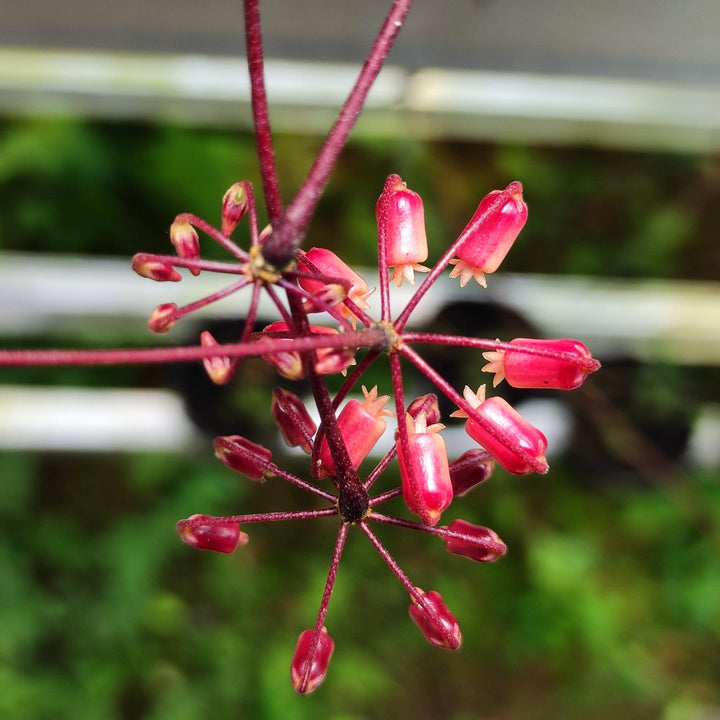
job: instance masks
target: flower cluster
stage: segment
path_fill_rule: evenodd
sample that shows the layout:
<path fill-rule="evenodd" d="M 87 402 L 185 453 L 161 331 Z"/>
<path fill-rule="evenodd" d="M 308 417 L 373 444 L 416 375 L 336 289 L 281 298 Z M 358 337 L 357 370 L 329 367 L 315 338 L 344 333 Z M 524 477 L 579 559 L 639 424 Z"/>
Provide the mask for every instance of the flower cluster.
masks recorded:
<path fill-rule="evenodd" d="M 179 281 L 181 267 L 193 273 L 218 272 L 236 277 L 225 289 L 184 307 L 164 303 L 152 312 L 148 326 L 156 332 L 167 332 L 176 321 L 201 307 L 246 287 L 250 292 L 246 321 L 236 344 L 220 346 L 208 332 L 201 334 L 205 370 L 216 384 L 230 381 L 242 356 L 259 355 L 288 380 L 308 379 L 321 420 L 318 427 L 301 398 L 287 388 L 275 387 L 270 400 L 272 414 L 287 444 L 310 454 L 309 478 L 302 478 L 274 464 L 271 451 L 240 435 L 215 438 L 216 456 L 227 466 L 254 481 L 278 477 L 312 494 L 321 506 L 309 510 L 213 517 L 197 513 L 177 524 L 183 542 L 199 549 L 228 553 L 249 541 L 241 529 L 250 523 L 335 517 L 340 525 L 316 624 L 300 634 L 291 664 L 291 683 L 300 694 L 313 691 L 324 679 L 335 646 L 324 621 L 347 533 L 356 526 L 368 539 L 408 593 L 410 616 L 430 644 L 452 650 L 461 646 L 460 626 L 438 591 L 421 589 L 410 580 L 371 529 L 374 522 L 421 531 L 441 538 L 448 552 L 484 563 L 500 559 L 507 547 L 493 530 L 458 519 L 442 526 L 441 515 L 455 499 L 489 478 L 495 462 L 513 474 L 546 473 L 546 438 L 500 396 L 485 397 L 485 387 L 457 389 L 428 364 L 415 348 L 428 343 L 485 350 L 485 370 L 493 375 L 493 386 L 504 380 L 513 387 L 573 389 L 600 365 L 577 340 L 519 338 L 507 341 L 406 331 L 407 321 L 427 291 L 449 265 L 462 286 L 472 279 L 485 286 L 486 274 L 496 271 L 526 222 L 527 210 L 518 181 L 483 198 L 467 226 L 432 267 L 423 266 L 428 256 L 422 199 L 396 175 L 389 176 L 376 204 L 379 277 L 379 320 L 372 317 L 368 300 L 373 291 L 365 280 L 327 248 L 296 249 L 281 267 L 268 261 L 264 252 L 272 227 L 259 233 L 251 185 L 241 182 L 230 188 L 223 199 L 220 230 L 191 214 L 178 215 L 169 233 L 177 255 L 136 255 L 132 265 L 139 274 L 157 281 Z M 453 415 L 466 418 L 468 441 L 477 444 L 455 460 L 448 458 L 436 394 L 406 399 L 402 372 L 406 362 L 424 374 L 458 408 Z M 385 355 L 389 364 L 388 396 L 362 386 L 363 398 L 349 397 L 367 369 Z M 388 418 L 395 418 L 393 448 L 361 478 L 357 471 L 388 428 Z M 223 263 L 201 259 L 198 229 L 233 255 L 233 262 Z M 395 315 L 391 307 L 391 286 L 415 282 L 417 272 L 426 273 L 408 303 Z M 253 332 L 260 292 L 267 292 L 281 319 Z M 401 485 L 375 492 L 374 486 L 397 456 Z M 415 520 L 382 513 L 379 506 L 400 494 Z M 250 220 L 250 248 L 245 252 L 230 238 L 246 214 Z M 340 373 L 346 376 L 338 392 L 332 397 L 323 376 Z"/>

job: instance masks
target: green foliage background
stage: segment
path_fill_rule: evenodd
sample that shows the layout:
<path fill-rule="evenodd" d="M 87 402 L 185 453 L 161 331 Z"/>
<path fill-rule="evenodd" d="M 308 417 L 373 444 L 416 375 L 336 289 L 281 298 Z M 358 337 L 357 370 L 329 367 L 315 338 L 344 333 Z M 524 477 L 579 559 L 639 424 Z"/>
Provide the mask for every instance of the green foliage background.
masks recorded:
<path fill-rule="evenodd" d="M 277 482 L 252 485 L 212 459 L 209 438 L 205 454 L 80 455 L 0 453 L 0 716 L 18 720 L 62 719 L 389 718 L 702 718 L 720 709 L 720 485 L 717 472 L 685 465 L 681 448 L 701 403 L 720 402 L 718 370 L 626 362 L 611 363 L 567 399 L 581 426 L 570 450 L 545 477 L 515 478 L 498 470 L 489 483 L 453 505 L 444 518 L 460 517 L 495 528 L 511 550 L 497 565 L 480 566 L 449 555 L 431 538 L 380 527 L 380 536 L 419 586 L 440 591 L 463 625 L 465 645 L 454 655 L 429 647 L 408 619 L 406 595 L 367 544 L 351 534 L 327 621 L 337 649 L 325 684 L 310 698 L 297 697 L 290 688 L 288 666 L 298 632 L 313 624 L 335 535 L 333 521 L 250 527 L 251 543 L 228 557 L 195 552 L 180 543 L 173 524 L 195 512 L 221 514 L 307 507 L 307 498 Z M 425 199 L 432 259 L 463 227 L 482 194 L 515 178 L 523 181 L 531 219 L 504 267 L 512 271 L 717 280 L 720 259 L 715 208 L 720 198 L 719 158 L 507 146 L 367 140 L 354 142 L 343 155 L 309 234 L 308 245 L 336 246 L 350 262 L 372 264 L 375 244 L 374 203 L 387 173 L 399 172 Z M 217 219 L 223 190 L 240 178 L 258 183 L 252 140 L 241 134 L 176 127 L 120 126 L 63 121 L 16 120 L 0 125 L 0 250 L 128 256 L 139 250 L 166 252 L 169 221 L 182 210 Z M 3 369 L 0 382 L 164 387 L 188 383 L 171 368 Z M 272 444 L 267 418 L 254 416 L 278 378 L 250 361 L 224 399 L 220 415 L 232 433 L 251 425 Z M 289 199 L 312 161 L 317 138 L 281 136 L 277 151 L 283 195 Z M 94 334 L 37 338 L 40 345 L 114 345 L 124 338 Z M 3 338 L 3 345 L 16 346 L 28 340 Z M 450 357 L 450 368 L 462 373 L 462 362 Z"/>

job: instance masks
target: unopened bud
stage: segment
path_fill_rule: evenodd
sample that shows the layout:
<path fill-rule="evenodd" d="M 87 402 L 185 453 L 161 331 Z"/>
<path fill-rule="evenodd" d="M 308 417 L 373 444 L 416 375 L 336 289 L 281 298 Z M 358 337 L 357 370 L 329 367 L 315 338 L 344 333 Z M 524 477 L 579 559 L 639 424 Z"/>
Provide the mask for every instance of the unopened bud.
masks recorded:
<path fill-rule="evenodd" d="M 334 642 L 327 632 L 326 628 L 322 627 L 319 631 L 313 630 L 305 630 L 300 634 L 292 660 L 290 668 L 292 685 L 297 692 L 303 694 L 308 694 L 314 691 L 324 680 L 334 648 Z"/>
<path fill-rule="evenodd" d="M 271 473 L 268 469 L 272 456 L 271 451 L 238 435 L 222 436 L 215 438 L 215 454 L 225 465 L 255 481 L 261 480 Z"/>
<path fill-rule="evenodd" d="M 486 527 L 476 525 L 460 519 L 455 519 L 448 527 L 449 533 L 444 536 L 444 542 L 447 550 L 452 554 L 459 555 L 478 562 L 494 562 L 506 553 L 507 547 L 493 530 Z"/>
<path fill-rule="evenodd" d="M 229 237 L 247 212 L 249 199 L 245 182 L 239 182 L 232 185 L 223 196 L 221 215 L 222 220 L 221 231 L 223 235 Z"/>
<path fill-rule="evenodd" d="M 173 326 L 177 319 L 177 312 L 178 308 L 175 303 L 166 303 L 157 306 L 152 312 L 148 321 L 148 326 L 150 330 L 156 333 L 161 334 L 168 332 Z"/>
<path fill-rule="evenodd" d="M 231 553 L 239 546 L 247 544 L 249 539 L 247 533 L 241 532 L 237 522 L 225 522 L 218 518 L 208 515 L 195 514 L 188 518 L 177 523 L 177 529 L 183 541 L 194 548 L 224 553 Z"/>
<path fill-rule="evenodd" d="M 202 362 L 205 370 L 213 383 L 220 385 L 227 384 L 232 378 L 234 374 L 233 360 L 228 356 L 218 356 L 203 358 Z M 209 331 L 202 331 L 200 338 L 202 347 L 210 348 L 219 346 L 219 344 Z"/>
<path fill-rule="evenodd" d="M 179 257 L 192 260 L 199 259 L 200 255 L 200 247 L 198 234 L 193 226 L 179 215 L 171 225 L 170 230 L 170 239 Z M 190 272 L 196 276 L 200 274 L 199 268 L 189 268 Z"/>
<path fill-rule="evenodd" d="M 474 449 L 465 452 L 449 465 L 451 481 L 455 498 L 463 496 L 476 486 L 484 482 L 491 476 L 494 466 L 494 460 L 488 451 L 479 449 Z"/>
<path fill-rule="evenodd" d="M 432 425 L 440 422 L 441 417 L 439 408 L 437 395 L 433 393 L 429 393 L 416 398 L 407 408 L 407 412 L 413 419 L 417 418 L 420 412 L 425 412 L 426 424 Z"/>
<path fill-rule="evenodd" d="M 150 279 L 160 282 L 179 282 L 182 278 L 181 274 L 174 268 L 170 262 L 153 257 L 143 253 L 139 253 L 134 256 L 132 263 L 132 267 L 135 272 L 141 276 Z"/>
<path fill-rule="evenodd" d="M 462 635 L 457 620 L 447 607 L 439 593 L 435 591 L 425 593 L 421 591 L 422 597 L 430 608 L 427 609 L 414 601 L 409 608 L 410 617 L 415 623 L 429 642 L 438 647 L 451 650 L 455 650 L 459 648 L 462 642 Z"/>
<path fill-rule="evenodd" d="M 310 416 L 302 400 L 296 395 L 280 387 L 275 387 L 272 392 L 272 401 L 271 412 L 288 446 L 293 447 L 299 447 L 308 454 L 312 451 L 312 440 L 317 428 L 315 423 Z"/>

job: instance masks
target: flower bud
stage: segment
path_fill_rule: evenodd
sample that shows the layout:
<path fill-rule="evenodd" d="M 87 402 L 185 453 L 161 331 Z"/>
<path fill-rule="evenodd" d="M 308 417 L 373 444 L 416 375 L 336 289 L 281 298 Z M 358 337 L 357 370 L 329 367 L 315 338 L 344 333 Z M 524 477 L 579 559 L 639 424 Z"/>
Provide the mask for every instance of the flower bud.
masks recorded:
<path fill-rule="evenodd" d="M 166 303 L 157 306 L 152 312 L 148 321 L 148 326 L 151 331 L 160 334 L 168 332 L 173 326 L 177 319 L 178 306 L 174 303 Z"/>
<path fill-rule="evenodd" d="M 599 369 L 600 363 L 592 357 L 587 347 L 581 342 L 571 339 L 542 339 L 516 338 L 509 343 L 511 349 L 491 351 L 482 354 L 489 363 L 481 369 L 495 374 L 492 385 L 497 386 L 504 378 L 514 388 L 546 388 L 568 390 L 579 387 L 589 374 Z"/>
<path fill-rule="evenodd" d="M 449 534 L 444 536 L 445 547 L 450 553 L 463 556 L 478 562 L 494 562 L 506 553 L 507 547 L 492 529 L 476 525 L 457 518 L 448 525 Z"/>
<path fill-rule="evenodd" d="M 214 444 L 216 457 L 232 469 L 256 481 L 262 480 L 266 476 L 272 474 L 268 469 L 272 456 L 271 451 L 238 435 L 216 437 Z"/>
<path fill-rule="evenodd" d="M 298 257 L 298 266 L 300 270 L 310 273 L 318 272 L 327 277 L 327 281 L 319 277 L 312 277 L 298 276 L 298 282 L 301 287 L 311 294 L 326 297 L 323 293 L 327 285 L 336 284 L 337 280 L 342 280 L 347 288 L 347 297 L 363 310 L 369 309 L 366 299 L 373 292 L 362 277 L 353 270 L 332 251 L 322 248 L 312 248 Z M 351 317 L 352 313 L 343 306 L 339 307 L 344 316 Z"/>
<path fill-rule="evenodd" d="M 209 515 L 196 514 L 177 523 L 177 529 L 183 541 L 194 548 L 224 553 L 232 553 L 238 546 L 247 544 L 249 538 L 247 534 L 241 531 L 237 522 L 224 522 L 220 519 Z"/>
<path fill-rule="evenodd" d="M 428 641 L 438 647 L 451 650 L 455 650 L 459 648 L 462 642 L 462 636 L 459 625 L 455 617 L 449 610 L 438 592 L 432 591 L 425 593 L 420 591 L 430 610 L 428 610 L 414 601 L 409 608 L 410 616 Z"/>
<path fill-rule="evenodd" d="M 334 648 L 334 642 L 327 632 L 326 628 L 322 627 L 319 632 L 313 629 L 304 631 L 300 634 L 290 667 L 292 684 L 297 693 L 308 694 L 314 691 L 324 680 Z"/>
<path fill-rule="evenodd" d="M 394 267 L 391 277 L 399 288 L 405 278 L 410 284 L 414 284 L 414 271 L 429 272 L 429 268 L 419 265 L 428 258 L 428 251 L 422 199 L 418 194 L 410 190 L 398 175 L 389 175 L 376 206 L 376 214 L 379 242 L 385 244 L 388 267 Z"/>
<path fill-rule="evenodd" d="M 215 356 L 213 357 L 203 358 L 202 362 L 205 370 L 213 383 L 220 385 L 227 384 L 232 378 L 234 374 L 233 359 L 228 356 Z M 209 331 L 202 331 L 200 338 L 202 347 L 217 347 L 219 344 Z"/>
<path fill-rule="evenodd" d="M 344 348 L 321 347 L 316 350 L 318 360 L 315 366 L 316 371 L 322 374 L 333 374 L 344 371 L 347 367 L 355 363 L 354 354 L 350 349 Z M 262 355 L 264 360 L 275 367 L 282 376 L 292 380 L 298 380 L 306 377 L 300 353 L 290 350 L 283 350 L 266 353 Z M 292 337 L 290 328 L 286 322 L 278 321 L 265 327 L 263 332 L 269 334 L 265 337 Z M 337 335 L 338 331 L 332 327 L 311 325 L 309 328 L 312 335 Z"/>
<path fill-rule="evenodd" d="M 176 250 L 178 256 L 185 259 L 200 259 L 200 247 L 198 234 L 193 226 L 179 215 L 171 225 L 170 230 L 170 239 Z M 190 272 L 196 276 L 200 274 L 200 269 L 196 268 L 189 268 Z"/>
<path fill-rule="evenodd" d="M 491 455 L 486 450 L 475 449 L 466 452 L 450 464 L 450 475 L 455 498 L 463 496 L 476 486 L 488 479 L 492 473 L 494 466 L 494 461 Z"/>
<path fill-rule="evenodd" d="M 310 416 L 305 406 L 298 396 L 280 387 L 275 387 L 272 392 L 272 401 L 271 412 L 288 446 L 293 447 L 299 447 L 308 454 L 312 451 L 312 440 L 317 428 L 315 423 Z"/>
<path fill-rule="evenodd" d="M 502 191 L 493 191 L 483 198 L 470 221 L 460 235 L 463 240 L 457 248 L 458 259 L 449 261 L 455 266 L 450 274 L 451 279 L 460 275 L 460 284 L 464 287 L 472 276 L 484 288 L 486 284 L 484 273 L 492 273 L 499 267 L 527 220 L 527 207 L 522 198 L 522 184 L 514 181 Z"/>
<path fill-rule="evenodd" d="M 138 253 L 133 257 L 132 266 L 133 270 L 142 277 L 161 282 L 179 282 L 182 278 L 181 274 L 174 268 L 170 262 L 142 253 Z"/>
<path fill-rule="evenodd" d="M 247 212 L 249 199 L 247 190 L 244 182 L 239 182 L 234 184 L 228 189 L 223 198 L 222 204 L 221 217 L 222 224 L 221 229 L 222 234 L 229 237 Z"/>
<path fill-rule="evenodd" d="M 451 415 L 468 417 L 465 427 L 468 434 L 495 458 L 502 467 L 513 474 L 523 475 L 534 471 L 543 474 L 547 472 L 548 466 L 544 454 L 547 447 L 547 441 L 543 433 L 528 422 L 511 406 L 502 398 L 495 396 L 484 401 L 484 386 L 475 393 L 466 385 L 463 396 L 473 408 L 474 414 L 469 417 L 462 411 L 457 411 Z"/>
<path fill-rule="evenodd" d="M 340 431 L 353 467 L 357 469 L 363 460 L 375 445 L 385 431 L 387 424 L 383 417 L 393 415 L 383 408 L 391 397 L 387 396 L 377 396 L 377 386 L 368 391 L 363 385 L 364 400 L 361 402 L 355 399 L 348 400 L 337 418 Z M 337 474 L 327 438 L 323 436 L 318 456 L 318 464 L 317 473 L 318 477 L 329 477 Z"/>
<path fill-rule="evenodd" d="M 398 437 L 397 448 L 404 499 L 409 510 L 420 517 L 425 525 L 437 525 L 442 512 L 452 503 L 453 493 L 445 442 L 438 432 L 445 427 L 439 423 L 427 426 L 425 414 L 421 412 L 415 420 L 406 414 L 406 424 L 408 435 L 408 453 L 404 450 L 402 437 Z"/>
<path fill-rule="evenodd" d="M 416 398 L 407 408 L 407 412 L 414 420 L 421 412 L 425 412 L 426 422 L 429 426 L 440 422 L 440 414 L 437 395 L 433 393 L 429 393 Z"/>

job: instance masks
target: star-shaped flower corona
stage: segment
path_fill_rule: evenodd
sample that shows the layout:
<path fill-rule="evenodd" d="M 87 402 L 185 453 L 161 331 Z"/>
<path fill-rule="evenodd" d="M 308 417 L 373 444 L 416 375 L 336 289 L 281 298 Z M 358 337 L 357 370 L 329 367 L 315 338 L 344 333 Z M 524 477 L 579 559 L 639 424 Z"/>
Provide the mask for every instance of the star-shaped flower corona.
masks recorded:
<path fill-rule="evenodd" d="M 230 435 L 215 438 L 215 454 L 226 466 L 270 491 L 282 481 L 308 493 L 314 502 L 308 509 L 216 516 L 195 513 L 176 525 L 183 542 L 197 549 L 230 554 L 250 540 L 244 529 L 251 523 L 332 519 L 338 529 L 315 624 L 300 634 L 291 663 L 291 683 L 299 693 L 313 692 L 325 679 L 335 644 L 326 630 L 327 612 L 349 532 L 363 534 L 399 582 L 410 603 L 409 615 L 431 644 L 454 651 L 462 641 L 459 623 L 438 591 L 420 591 L 373 531 L 374 522 L 438 537 L 449 553 L 484 564 L 503 557 L 507 547 L 493 530 L 459 519 L 440 526 L 441 515 L 457 499 L 488 480 L 496 464 L 514 474 L 547 473 L 546 438 L 499 395 L 485 399 L 484 390 L 460 392 L 454 382 L 475 382 L 475 378 L 445 379 L 416 350 L 424 344 L 485 351 L 488 371 L 516 386 L 572 389 L 600 366 L 580 341 L 517 339 L 508 343 L 498 340 L 406 330 L 409 320 L 439 277 L 453 264 L 451 273 L 464 287 L 472 277 L 483 286 L 486 274 L 496 271 L 526 222 L 527 210 L 519 181 L 485 195 L 464 230 L 429 269 L 421 265 L 429 255 L 421 200 L 396 173 L 387 177 L 377 203 L 379 312 L 373 317 L 367 299 L 371 291 L 366 281 L 340 257 L 345 247 L 301 249 L 313 212 L 355 121 L 409 9 L 411 0 L 395 0 L 354 86 L 305 181 L 287 207 L 281 202 L 264 83 L 258 0 L 245 0 L 246 35 L 257 147 L 268 219 L 261 232 L 253 188 L 249 181 L 234 182 L 221 199 L 219 228 L 194 214 L 180 213 L 171 224 L 170 239 L 175 254 L 136 254 L 132 267 L 140 276 L 159 282 L 178 282 L 189 274 L 216 273 L 231 280 L 222 289 L 188 304 L 163 303 L 150 313 L 150 330 L 168 334 L 183 319 L 217 301 L 243 291 L 247 294 L 244 314 L 238 320 L 235 342 L 220 343 L 206 330 L 192 346 L 107 350 L 0 351 L 0 365 L 198 362 L 218 386 L 232 382 L 243 357 L 262 358 L 290 382 L 305 379 L 320 422 L 316 423 L 301 396 L 284 387 L 268 391 L 267 407 L 287 444 L 310 454 L 304 473 L 286 471 L 262 439 Z M 408 365 L 425 377 L 467 420 L 468 448 L 459 458 L 448 459 L 437 394 L 406 399 L 404 372 Z M 416 519 L 380 512 L 381 505 L 401 496 Z M 257 322 L 263 292 L 277 313 L 277 320 L 267 325 Z M 225 261 L 205 258 L 202 247 L 209 241 L 218 244 L 230 257 Z M 414 279 L 417 271 L 427 272 L 409 297 L 390 286 Z M 379 385 L 363 389 L 364 399 L 353 398 L 370 368 Z M 395 433 L 381 459 L 371 457 L 381 436 Z M 246 225 L 250 240 L 246 250 L 232 238 Z M 407 299 L 399 313 L 392 306 L 398 295 Z M 334 384 L 328 386 L 328 376 L 348 373 Z M 394 413 L 384 409 L 392 399 Z"/>

